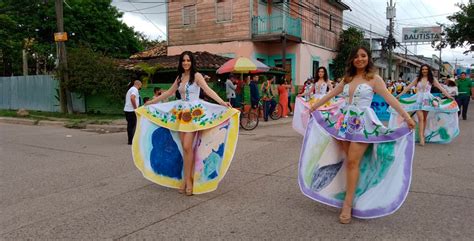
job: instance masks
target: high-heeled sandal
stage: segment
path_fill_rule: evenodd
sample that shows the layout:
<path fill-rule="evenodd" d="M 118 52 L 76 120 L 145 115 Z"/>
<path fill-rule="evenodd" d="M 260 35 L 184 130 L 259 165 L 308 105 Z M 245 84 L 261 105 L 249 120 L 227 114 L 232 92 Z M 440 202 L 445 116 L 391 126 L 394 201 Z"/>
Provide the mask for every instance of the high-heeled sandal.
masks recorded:
<path fill-rule="evenodd" d="M 189 188 L 186 188 L 185 193 L 186 196 L 192 196 L 193 194 L 193 187 Z"/>
<path fill-rule="evenodd" d="M 182 194 L 185 193 L 185 187 L 186 187 L 184 183 L 183 185 L 178 188 L 178 193 Z"/>
<path fill-rule="evenodd" d="M 349 224 L 351 221 L 352 217 L 352 206 L 344 205 L 343 205 L 342 209 L 346 208 L 350 208 L 351 210 L 351 212 L 348 214 L 342 214 L 342 210 L 341 209 L 341 213 L 339 217 L 339 222 L 342 224 Z"/>

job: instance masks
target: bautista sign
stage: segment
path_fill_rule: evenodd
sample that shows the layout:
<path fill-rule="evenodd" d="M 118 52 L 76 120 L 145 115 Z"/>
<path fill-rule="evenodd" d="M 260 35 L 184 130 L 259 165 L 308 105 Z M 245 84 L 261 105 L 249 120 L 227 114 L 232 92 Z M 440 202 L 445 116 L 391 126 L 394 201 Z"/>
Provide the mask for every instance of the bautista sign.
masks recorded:
<path fill-rule="evenodd" d="M 430 42 L 440 40 L 441 34 L 441 28 L 440 26 L 437 26 L 433 27 L 423 27 L 407 28 L 403 28 L 402 31 L 403 38 L 402 42 Z"/>

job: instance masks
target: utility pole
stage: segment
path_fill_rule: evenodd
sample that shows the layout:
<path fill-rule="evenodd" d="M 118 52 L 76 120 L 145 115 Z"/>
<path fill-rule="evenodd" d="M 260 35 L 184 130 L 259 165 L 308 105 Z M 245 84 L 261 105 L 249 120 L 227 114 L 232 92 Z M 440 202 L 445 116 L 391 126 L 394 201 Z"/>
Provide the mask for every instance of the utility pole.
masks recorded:
<path fill-rule="evenodd" d="M 393 81 L 392 70 L 392 60 L 393 48 L 395 47 L 396 43 L 394 38 L 393 35 L 394 26 L 393 25 L 393 20 L 396 16 L 396 10 L 394 5 L 393 4 L 393 0 L 390 0 L 390 3 L 387 7 L 387 12 L 386 16 L 389 21 L 389 35 L 387 40 L 389 56 L 388 61 L 388 78 Z"/>
<path fill-rule="evenodd" d="M 73 113 L 72 105 L 72 101 L 70 92 L 66 89 L 65 83 L 68 82 L 67 61 L 65 42 L 64 43 L 65 39 L 60 41 L 56 41 L 58 46 L 59 54 L 59 65 L 58 67 L 60 75 L 60 84 L 59 82 L 60 90 L 59 92 L 61 112 L 66 113 L 66 109 L 69 114 Z M 63 0 L 55 0 L 55 7 L 56 13 L 57 27 L 58 33 L 64 33 L 63 5 Z"/>

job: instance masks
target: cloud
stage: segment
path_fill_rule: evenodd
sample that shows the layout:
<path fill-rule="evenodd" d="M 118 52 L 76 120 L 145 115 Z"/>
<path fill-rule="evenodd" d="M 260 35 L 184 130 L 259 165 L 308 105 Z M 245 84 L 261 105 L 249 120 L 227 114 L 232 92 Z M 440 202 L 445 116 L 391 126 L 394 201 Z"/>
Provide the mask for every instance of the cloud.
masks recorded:
<path fill-rule="evenodd" d="M 132 26 L 135 30 L 143 33 L 151 39 L 166 39 L 166 25 L 163 23 L 158 22 L 154 21 L 153 23 L 146 19 L 142 16 L 140 14 L 130 13 L 124 13 L 122 19 L 128 26 Z"/>

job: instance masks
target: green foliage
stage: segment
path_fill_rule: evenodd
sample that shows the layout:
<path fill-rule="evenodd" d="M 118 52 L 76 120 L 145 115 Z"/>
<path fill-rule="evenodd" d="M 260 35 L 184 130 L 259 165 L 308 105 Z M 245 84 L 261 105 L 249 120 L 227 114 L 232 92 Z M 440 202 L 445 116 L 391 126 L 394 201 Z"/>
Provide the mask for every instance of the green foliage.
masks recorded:
<path fill-rule="evenodd" d="M 155 65 L 153 66 L 143 62 L 141 63 L 139 63 L 138 66 L 141 70 L 147 74 L 147 76 L 142 77 L 143 86 L 146 87 L 150 81 L 152 76 L 156 73 L 156 71 L 160 69 L 162 67 L 159 65 Z"/>
<path fill-rule="evenodd" d="M 368 46 L 368 43 L 364 41 L 364 34 L 360 31 L 353 27 L 351 27 L 346 30 L 343 30 L 341 33 L 338 46 L 339 51 L 336 57 L 333 62 L 334 66 L 334 77 L 336 78 L 343 77 L 345 73 L 346 61 L 349 56 L 352 49 L 356 47 L 361 45 Z"/>
<path fill-rule="evenodd" d="M 54 0 L 1 0 L 0 5 L 0 38 L 0 57 L 10 68 L 2 71 L 4 75 L 19 74 L 21 70 L 21 52 L 23 47 L 28 50 L 31 59 L 34 53 L 35 60 L 45 64 L 50 69 L 54 66 L 56 48 L 54 40 L 54 34 L 57 30 Z M 73 47 L 86 46 L 95 51 L 111 57 L 120 58 L 127 58 L 132 54 L 142 50 L 142 36 L 120 20 L 123 14 L 111 5 L 112 0 L 68 0 L 64 7 L 64 28 L 68 35 L 67 46 Z"/>
<path fill-rule="evenodd" d="M 474 52 L 474 4 L 471 3 L 467 5 L 463 4 L 458 4 L 461 10 L 447 17 L 454 24 L 446 28 L 447 37 L 447 41 L 450 45 L 451 48 L 460 47 L 466 47 L 470 48 L 464 53 Z"/>
<path fill-rule="evenodd" d="M 107 98 L 113 101 L 123 101 L 123 96 L 126 91 L 127 85 L 131 78 L 125 70 L 118 68 L 113 59 L 94 52 L 91 49 L 84 47 L 78 48 L 70 48 L 68 51 L 68 61 L 69 67 L 68 71 L 69 75 L 69 80 L 65 83 L 68 89 L 73 92 L 82 93 L 86 95 L 105 94 Z"/>

